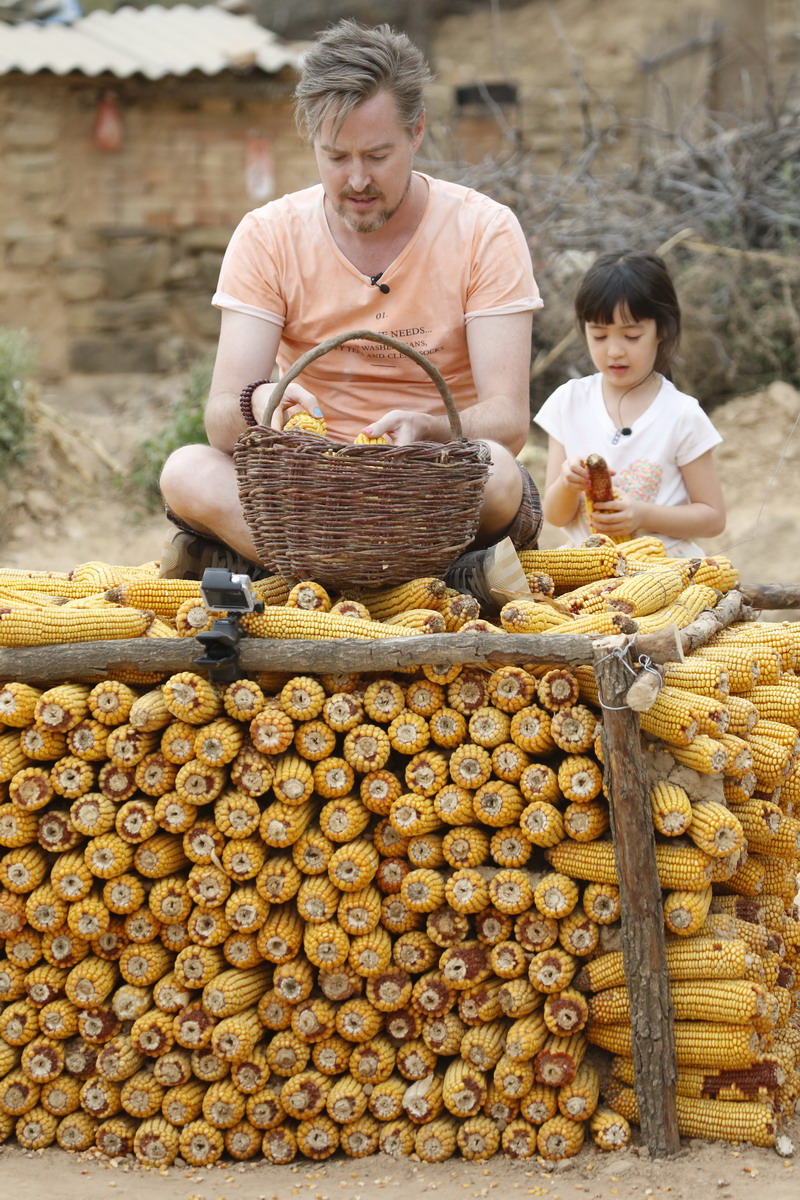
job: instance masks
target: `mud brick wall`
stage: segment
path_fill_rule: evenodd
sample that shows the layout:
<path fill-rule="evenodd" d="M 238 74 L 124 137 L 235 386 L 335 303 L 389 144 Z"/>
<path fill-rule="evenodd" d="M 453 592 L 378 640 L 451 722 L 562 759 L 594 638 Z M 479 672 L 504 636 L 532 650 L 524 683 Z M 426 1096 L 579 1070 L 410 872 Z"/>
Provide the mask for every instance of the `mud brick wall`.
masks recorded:
<path fill-rule="evenodd" d="M 290 100 L 294 79 L 247 76 L 150 81 L 98 80 L 70 77 L 8 75 L 0 80 L 0 159 L 4 183 L 0 192 L 0 324 L 30 330 L 39 344 L 40 373 L 54 379 L 71 372 L 151 372 L 183 366 L 215 343 L 219 314 L 209 305 L 225 245 L 241 215 L 268 198 L 264 170 L 253 175 L 253 149 L 265 148 L 272 196 L 309 184 L 315 177 L 313 158 L 295 132 Z M 94 128 L 98 104 L 106 90 L 114 92 L 123 128 L 120 149 L 104 150 L 95 143 Z"/>

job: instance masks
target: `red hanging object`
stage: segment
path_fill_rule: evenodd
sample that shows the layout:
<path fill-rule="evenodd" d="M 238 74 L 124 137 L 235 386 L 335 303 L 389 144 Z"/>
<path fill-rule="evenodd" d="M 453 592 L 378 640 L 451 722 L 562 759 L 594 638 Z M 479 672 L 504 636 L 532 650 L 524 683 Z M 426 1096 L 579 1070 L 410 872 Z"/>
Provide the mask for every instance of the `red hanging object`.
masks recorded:
<path fill-rule="evenodd" d="M 115 93 L 106 90 L 102 95 L 96 111 L 93 135 L 95 147 L 105 151 L 115 151 L 121 148 L 123 137 L 123 127 L 118 103 Z"/>

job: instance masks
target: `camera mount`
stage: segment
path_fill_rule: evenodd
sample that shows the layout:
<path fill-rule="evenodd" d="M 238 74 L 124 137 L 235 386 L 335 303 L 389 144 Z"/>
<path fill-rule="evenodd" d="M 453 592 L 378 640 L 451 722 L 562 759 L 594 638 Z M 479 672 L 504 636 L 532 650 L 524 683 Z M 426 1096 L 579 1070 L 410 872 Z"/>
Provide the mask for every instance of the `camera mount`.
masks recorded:
<path fill-rule="evenodd" d="M 218 617 L 209 629 L 197 633 L 197 640 L 205 647 L 205 653 L 195 660 L 196 665 L 208 668 L 209 678 L 214 682 L 231 682 L 239 676 L 238 646 L 242 636 L 240 624 L 241 617 L 249 612 L 262 612 L 264 605 L 254 592 L 249 575 L 235 574 L 223 568 L 206 568 L 200 586 L 201 595 L 207 610 L 224 612 L 225 616 Z"/>

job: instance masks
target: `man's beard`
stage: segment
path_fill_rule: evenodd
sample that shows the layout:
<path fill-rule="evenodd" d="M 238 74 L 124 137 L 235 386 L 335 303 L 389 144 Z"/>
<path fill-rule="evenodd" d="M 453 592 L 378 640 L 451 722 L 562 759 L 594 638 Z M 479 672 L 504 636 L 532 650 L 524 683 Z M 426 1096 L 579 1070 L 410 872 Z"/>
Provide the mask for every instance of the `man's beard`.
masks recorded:
<path fill-rule="evenodd" d="M 350 230 L 357 233 L 366 234 L 376 232 L 382 228 L 398 210 L 408 194 L 412 182 L 410 174 L 407 183 L 402 195 L 395 206 L 391 208 L 385 207 L 361 216 L 354 212 L 346 205 L 346 200 L 350 198 L 375 198 L 379 200 L 384 199 L 382 192 L 371 192 L 359 193 L 348 191 L 341 194 L 340 201 L 335 210 L 342 220 Z"/>

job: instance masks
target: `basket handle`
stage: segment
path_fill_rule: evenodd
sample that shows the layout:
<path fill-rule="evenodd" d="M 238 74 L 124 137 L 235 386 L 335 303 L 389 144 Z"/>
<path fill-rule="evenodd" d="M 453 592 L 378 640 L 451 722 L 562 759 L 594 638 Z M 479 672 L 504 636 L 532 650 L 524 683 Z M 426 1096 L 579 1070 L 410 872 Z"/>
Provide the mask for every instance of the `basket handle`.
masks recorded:
<path fill-rule="evenodd" d="M 299 375 L 303 369 L 320 356 L 350 340 L 360 339 L 374 341 L 400 351 L 417 363 L 428 375 L 436 386 L 443 401 L 449 419 L 453 440 L 464 440 L 460 417 L 447 384 L 440 372 L 428 359 L 411 346 L 386 334 L 363 330 L 359 330 L 333 336 L 308 351 L 294 362 L 277 383 L 270 396 L 262 424 L 268 425 L 289 383 Z M 244 418 L 248 425 L 257 425 L 252 409 L 252 395 L 255 388 L 268 381 L 259 380 L 246 386 L 240 395 L 240 407 Z"/>

